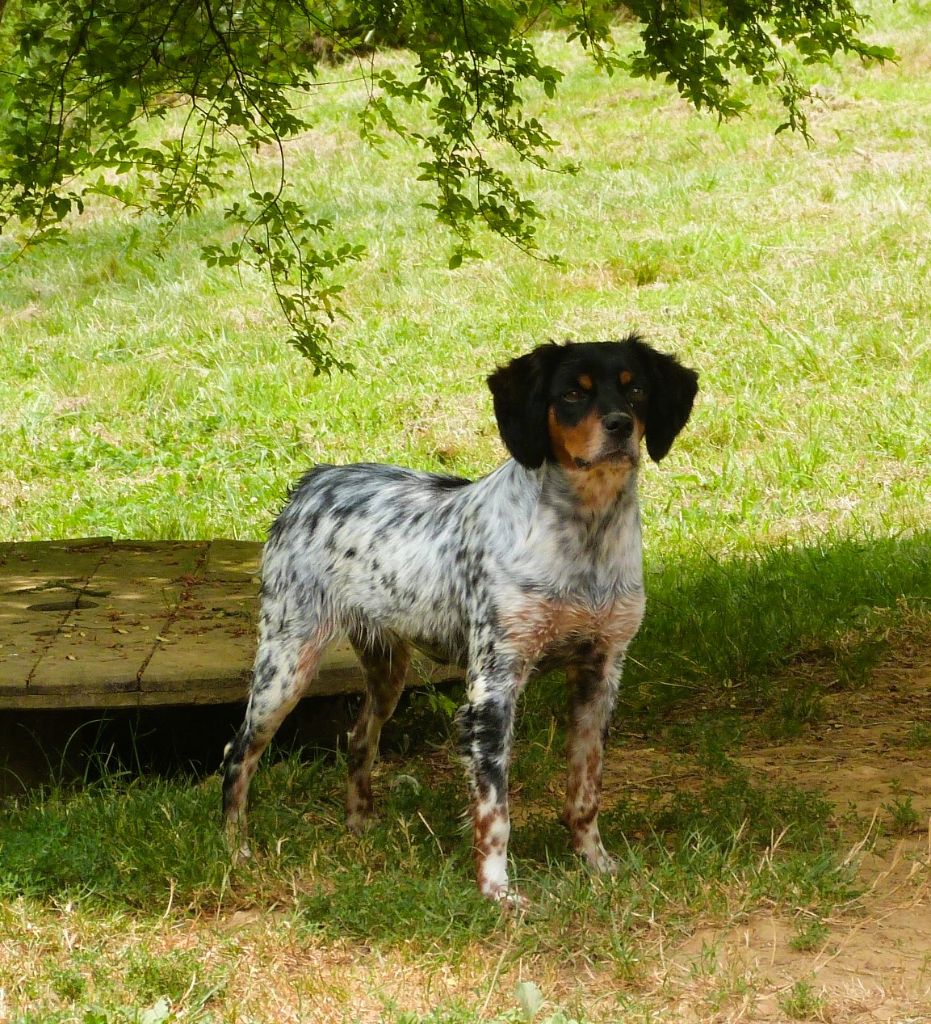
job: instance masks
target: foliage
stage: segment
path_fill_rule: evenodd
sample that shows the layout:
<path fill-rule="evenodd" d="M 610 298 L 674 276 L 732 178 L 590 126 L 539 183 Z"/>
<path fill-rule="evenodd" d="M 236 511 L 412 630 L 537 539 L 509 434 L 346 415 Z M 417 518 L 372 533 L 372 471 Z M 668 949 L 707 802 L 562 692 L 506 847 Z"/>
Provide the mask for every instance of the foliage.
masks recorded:
<path fill-rule="evenodd" d="M 326 242 L 333 224 L 294 196 L 284 144 L 311 128 L 321 70 L 329 59 L 355 59 L 366 95 L 356 116 L 364 137 L 377 146 L 386 131 L 407 139 L 421 149 L 420 178 L 434 187 L 430 208 L 455 237 L 450 267 L 476 255 L 476 230 L 487 229 L 538 255 L 538 208 L 519 190 L 505 156 L 549 168 L 556 142 L 539 119 L 525 112 L 525 90 L 536 89 L 555 98 L 563 72 L 541 60 L 529 30 L 543 19 L 585 48 L 603 71 L 667 79 L 695 106 L 729 118 L 747 106 L 734 90 L 744 78 L 776 88 L 786 109 L 785 127 L 807 132 L 803 104 L 806 94 L 792 61 L 822 62 L 843 51 L 882 61 L 893 54 L 860 38 L 864 20 L 849 0 L 725 0 L 706 9 L 676 0 L 634 0 L 628 7 L 641 27 L 641 49 L 624 57 L 612 40 L 613 5 L 582 0 L 458 0 L 346 0 L 334 5 L 308 0 L 94 0 L 51 4 L 15 0 L 0 5 L 0 227 L 11 229 L 21 243 L 62 237 L 62 223 L 96 194 L 159 216 L 166 232 L 220 191 L 238 159 L 246 165 L 252 185 L 226 208 L 232 239 L 201 247 L 207 263 L 267 270 L 295 342 L 319 371 L 342 363 L 328 344 L 327 325 L 340 311 L 336 271 L 364 255 L 361 245 Z M 403 43 L 417 58 L 403 73 L 372 59 L 373 46 Z M 173 107 L 185 112 L 181 131 L 146 132 L 144 122 L 164 120 Z M 278 174 L 270 188 L 260 181 L 256 154 L 277 155 Z"/>

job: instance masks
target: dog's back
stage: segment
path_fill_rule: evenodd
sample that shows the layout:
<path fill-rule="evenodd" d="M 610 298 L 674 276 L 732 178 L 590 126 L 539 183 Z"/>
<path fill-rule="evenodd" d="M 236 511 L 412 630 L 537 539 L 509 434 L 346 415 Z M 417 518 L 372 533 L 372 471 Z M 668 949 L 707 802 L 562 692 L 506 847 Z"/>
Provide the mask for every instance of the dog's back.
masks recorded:
<path fill-rule="evenodd" d="M 297 618 L 301 629 L 320 622 L 332 630 L 370 639 L 379 632 L 389 632 L 438 649 L 439 656 L 448 661 L 457 637 L 464 636 L 463 610 L 464 584 L 456 568 L 462 557 L 463 541 L 461 526 L 467 492 L 475 485 L 464 479 L 375 464 L 317 467 L 303 477 L 271 529 L 263 557 L 262 578 L 263 613 L 268 610 L 268 633 L 280 630 L 284 619 Z"/>

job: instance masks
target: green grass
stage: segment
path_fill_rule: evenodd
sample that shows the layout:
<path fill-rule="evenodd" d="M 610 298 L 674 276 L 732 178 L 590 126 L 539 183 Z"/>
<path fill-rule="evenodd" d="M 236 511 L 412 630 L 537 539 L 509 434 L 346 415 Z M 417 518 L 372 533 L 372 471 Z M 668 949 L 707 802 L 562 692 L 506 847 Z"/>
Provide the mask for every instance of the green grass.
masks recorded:
<path fill-rule="evenodd" d="M 449 272 L 446 240 L 423 209 L 415 153 L 390 140 L 378 156 L 359 143 L 348 119 L 362 87 L 340 68 L 317 98 L 316 131 L 291 149 L 293 181 L 371 255 L 344 280 L 351 319 L 334 330 L 357 373 L 318 379 L 286 345 L 264 279 L 229 277 L 198 262 L 197 247 L 224 234 L 219 204 L 179 228 L 155 257 L 156 225 L 101 203 L 62 246 L 29 253 L 5 271 L 0 299 L 0 538 L 263 536 L 290 483 L 313 461 L 383 460 L 472 475 L 489 471 L 502 457 L 483 377 L 496 364 L 549 338 L 611 338 L 635 327 L 701 371 L 701 395 L 692 420 L 663 465 L 645 467 L 643 493 L 649 612 L 625 667 L 619 715 L 672 758 L 690 757 L 697 767 L 687 789 L 661 779 L 605 809 L 604 835 L 621 860 L 617 878 L 593 881 L 567 852 L 551 789 L 562 775 L 561 682 L 545 678 L 528 689 L 520 714 L 514 782 L 528 811 L 512 839 L 518 880 L 533 907 L 522 921 L 508 921 L 471 891 L 461 776 L 424 754 L 381 768 L 383 822 L 361 840 L 343 832 L 341 764 L 291 757 L 260 771 L 254 789 L 256 861 L 231 874 L 220 843 L 217 780 L 109 777 L 73 792 L 57 786 L 0 809 L 0 1013 L 19 1023 L 382 1019 L 397 1024 L 524 1020 L 514 985 L 533 979 L 547 999 L 535 1020 L 656 1020 L 648 980 L 668 944 L 706 922 L 737 922 L 764 906 L 815 924 L 798 929 L 797 950 L 820 944 L 825 920 L 852 896 L 852 870 L 839 855 L 841 828 L 821 796 L 746 775 L 733 759 L 745 738 L 795 736 L 821 717 L 827 692 L 864 687 L 896 641 L 898 622 L 926 616 L 931 557 L 927 512 L 931 481 L 931 291 L 927 42 L 931 10 L 917 2 L 875 8 L 878 38 L 898 47 L 902 64 L 869 71 L 844 61 L 819 71 L 812 146 L 773 132 L 781 113 L 763 96 L 753 115 L 725 127 L 694 115 L 659 84 L 603 79 L 554 37 L 542 37 L 547 58 L 570 69 L 558 102 L 532 101 L 583 171 L 575 179 L 518 167 L 525 189 L 547 213 L 542 246 L 565 257 L 560 271 L 488 239 L 485 260 Z M 414 701 L 411 735 L 448 738 L 441 700 Z M 821 997 L 803 980 L 784 996 L 782 1011 L 795 1019 L 823 1013 Z M 885 808 L 890 832 L 914 830 L 917 809 L 906 796 Z M 927 725 L 915 722 L 906 740 L 918 757 L 928 746 Z M 410 975 L 417 1005 L 390 983 Z M 399 773 L 414 775 L 421 787 L 388 785 Z M 740 977 L 716 997 L 742 999 Z"/>
<path fill-rule="evenodd" d="M 361 839 L 346 833 L 342 819 L 344 765 L 292 756 L 259 772 L 252 797 L 252 840 L 262 856 L 231 874 L 217 823 L 219 783 L 112 777 L 72 793 L 56 789 L 7 807 L 0 824 L 0 893 L 45 901 L 61 900 L 123 912 L 176 906 L 190 913 L 210 914 L 267 900 L 276 886 L 293 886 L 293 871 L 305 876 L 295 905 L 304 929 L 334 938 L 348 936 L 373 942 L 466 943 L 498 927 L 501 915 L 462 882 L 469 874 L 469 850 L 461 817 L 465 796 L 458 774 L 438 781 L 423 763 L 392 761 L 391 774 L 414 771 L 424 776 L 420 788 L 382 784 L 381 822 Z M 604 919 L 639 903 L 648 915 L 670 906 L 710 907 L 733 872 L 746 873 L 747 884 L 771 895 L 790 889 L 806 900 L 846 888 L 845 876 L 827 869 L 829 806 L 815 795 L 792 789 L 759 785 L 731 764 L 721 772 L 709 772 L 697 792 L 677 793 L 658 788 L 634 804 L 624 801 L 605 811 L 602 824 L 606 840 L 622 854 L 618 878 L 596 889 L 571 853 L 552 809 L 542 809 L 514 833 L 513 849 L 528 897 L 540 900 L 544 922 L 553 909 L 543 906 L 560 886 L 573 893 L 571 912 L 578 912 L 580 899 Z M 756 860 L 777 836 L 790 856 L 761 870 Z M 529 795 L 516 775 L 522 802 Z"/>
<path fill-rule="evenodd" d="M 596 971 L 611 979 L 619 994 L 635 995 L 650 973 L 649 949 L 659 920 L 668 941 L 704 920 L 723 920 L 769 902 L 821 915 L 853 895 L 853 875 L 834 855 L 834 830 L 825 801 L 789 787 L 761 785 L 732 765 L 708 774 L 689 795 L 658 787 L 613 807 L 603 815 L 603 835 L 619 856 L 618 875 L 594 880 L 569 853 L 552 809 L 536 811 L 513 837 L 518 882 L 531 907 L 518 922 L 509 923 L 467 883 L 469 856 L 459 817 L 463 787 L 444 778 L 430 778 L 424 763 L 387 760 L 380 779 L 382 821 L 361 839 L 347 834 L 342 823 L 343 766 L 291 757 L 260 772 L 254 792 L 254 860 L 231 872 L 220 847 L 217 781 L 106 779 L 70 794 L 55 790 L 8 807 L 0 820 L 0 919 L 17 943 L 16 917 L 59 923 L 83 936 L 80 946 L 65 953 L 49 941 L 50 956 L 15 992 L 25 1001 L 52 1008 L 64 1003 L 102 1008 L 106 1022 L 131 1020 L 126 1007 L 152 1007 L 162 999 L 198 1022 L 200 1007 L 229 1007 L 238 978 L 232 966 L 243 938 L 234 931 L 211 932 L 209 924 L 258 908 L 283 908 L 278 939 L 306 948 L 374 948 L 379 956 L 463 965 L 483 947 L 506 964 L 546 965 L 557 948 L 561 969 Z M 200 945 L 165 949 L 165 919 L 182 931 L 185 921 L 199 921 Z M 419 772 L 423 785 L 391 787 L 392 775 Z M 206 965 L 196 951 L 208 941 L 220 947 Z M 105 951 L 95 950 L 95 933 L 113 931 Z M 452 1004 L 447 1015 L 423 1020 L 460 1020 Z M 124 948 L 114 964 L 114 946 Z"/>
<path fill-rule="evenodd" d="M 522 170 L 524 185 L 548 215 L 542 244 L 567 260 L 564 272 L 522 257 L 504 244 L 488 240 L 486 260 L 452 273 L 445 268 L 446 239 L 419 204 L 430 197 L 414 179 L 417 153 L 390 141 L 380 156 L 356 140 L 348 117 L 363 88 L 352 80 L 320 89 L 316 130 L 306 144 L 291 146 L 292 180 L 338 222 L 343 237 L 368 244 L 371 258 L 347 276 L 345 303 L 353 319 L 336 327 L 340 349 L 358 365 L 356 377 L 314 378 L 301 358 L 284 346 L 266 281 L 208 270 L 196 258 L 198 244 L 224 232 L 218 203 L 171 235 L 160 260 L 152 252 L 157 226 L 101 203 L 87 221 L 76 221 L 69 245 L 32 253 L 6 270 L 0 308 L 3 333 L 0 433 L 6 455 L 0 490 L 4 536 L 261 537 L 287 486 L 310 461 L 372 458 L 469 473 L 487 472 L 501 457 L 483 377 L 495 363 L 548 338 L 604 338 L 637 327 L 702 370 L 702 396 L 695 418 L 668 461 L 645 474 L 650 549 L 667 557 L 704 549 L 719 557 L 785 541 L 818 541 L 836 535 L 895 534 L 925 525 L 931 356 L 925 341 L 931 271 L 924 244 L 931 228 L 925 177 L 931 130 L 922 114 L 931 89 L 915 48 L 929 22 L 926 8 L 897 6 L 882 32 L 903 50 L 902 66 L 867 71 L 846 62 L 819 72 L 825 97 L 813 110 L 814 147 L 771 132 L 779 114 L 765 99 L 755 116 L 722 127 L 692 114 L 662 86 L 603 78 L 553 37 L 545 40 L 546 55 L 570 67 L 559 103 L 534 102 L 584 169 L 578 178 Z"/>
<path fill-rule="evenodd" d="M 829 929 L 825 923 L 816 918 L 809 920 L 804 920 L 798 923 L 795 934 L 790 941 L 791 948 L 802 952 L 815 950 L 823 946 L 829 934 Z"/>
<path fill-rule="evenodd" d="M 916 722 L 910 727 L 907 739 L 907 745 L 913 749 L 917 749 L 931 747 L 931 725 L 923 722 Z"/>
<path fill-rule="evenodd" d="M 824 1020 L 825 999 L 820 996 L 811 982 L 804 980 L 799 980 L 793 984 L 792 988 L 779 1001 L 780 1007 L 791 1020 Z"/>

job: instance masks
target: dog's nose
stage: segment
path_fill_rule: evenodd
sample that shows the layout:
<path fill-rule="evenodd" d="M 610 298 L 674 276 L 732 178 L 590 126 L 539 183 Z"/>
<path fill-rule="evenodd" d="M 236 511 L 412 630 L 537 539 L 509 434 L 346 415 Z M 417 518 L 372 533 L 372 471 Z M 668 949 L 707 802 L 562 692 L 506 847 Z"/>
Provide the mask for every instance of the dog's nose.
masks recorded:
<path fill-rule="evenodd" d="M 620 438 L 628 436 L 632 432 L 633 426 L 633 420 L 629 415 L 619 412 L 614 412 L 607 415 L 603 418 L 603 426 L 605 431 Z"/>

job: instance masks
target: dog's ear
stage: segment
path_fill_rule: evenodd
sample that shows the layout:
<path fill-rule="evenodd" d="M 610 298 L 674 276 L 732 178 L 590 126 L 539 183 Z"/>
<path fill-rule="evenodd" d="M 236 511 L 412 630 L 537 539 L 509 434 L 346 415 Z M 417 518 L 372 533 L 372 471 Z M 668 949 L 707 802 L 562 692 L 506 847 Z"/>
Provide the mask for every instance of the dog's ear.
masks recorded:
<path fill-rule="evenodd" d="M 648 454 L 657 463 L 668 453 L 675 438 L 684 427 L 689 418 L 698 388 L 698 376 L 697 372 L 680 364 L 675 357 L 657 351 L 634 335 L 629 340 L 647 367 L 650 386 L 645 428 L 645 437 Z"/>
<path fill-rule="evenodd" d="M 501 438 L 514 460 L 529 468 L 539 468 L 550 454 L 550 443 L 547 422 L 548 394 L 550 380 L 563 348 L 559 346 L 551 343 L 539 347 L 499 368 L 486 379 L 492 394 L 495 414 Z"/>

